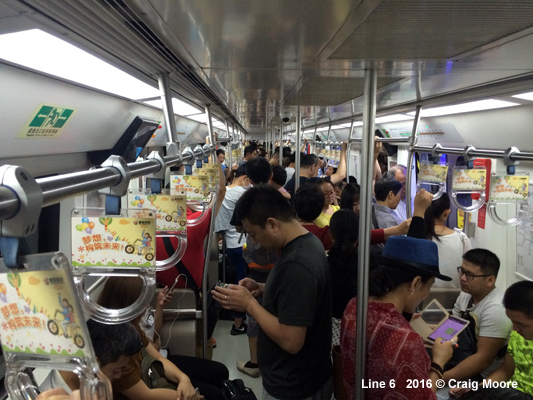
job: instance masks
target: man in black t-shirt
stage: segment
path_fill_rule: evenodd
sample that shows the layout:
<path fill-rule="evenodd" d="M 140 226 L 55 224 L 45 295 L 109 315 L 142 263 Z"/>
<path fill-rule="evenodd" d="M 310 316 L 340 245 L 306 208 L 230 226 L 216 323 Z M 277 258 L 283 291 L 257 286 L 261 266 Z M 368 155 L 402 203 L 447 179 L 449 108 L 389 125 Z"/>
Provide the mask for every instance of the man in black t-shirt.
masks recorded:
<path fill-rule="evenodd" d="M 236 206 L 236 216 L 254 242 L 266 248 L 280 251 L 280 256 L 264 285 L 247 278 L 227 288 L 218 287 L 212 293 L 224 308 L 248 312 L 256 319 L 260 327 L 258 342 L 258 362 L 267 399 L 302 399 L 306 398 L 329 399 L 332 393 L 331 340 L 331 285 L 328 264 L 323 247 L 318 239 L 299 224 L 283 196 L 274 188 L 264 186 L 251 188 L 239 200 Z M 263 293 L 263 307 L 254 299 Z"/>

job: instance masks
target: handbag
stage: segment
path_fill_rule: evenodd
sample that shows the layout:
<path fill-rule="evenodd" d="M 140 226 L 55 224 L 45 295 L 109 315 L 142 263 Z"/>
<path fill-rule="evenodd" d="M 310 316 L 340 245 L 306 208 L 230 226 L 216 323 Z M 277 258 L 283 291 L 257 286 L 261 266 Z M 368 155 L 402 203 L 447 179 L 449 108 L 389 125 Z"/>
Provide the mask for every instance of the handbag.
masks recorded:
<path fill-rule="evenodd" d="M 224 380 L 222 384 L 222 393 L 225 400 L 257 400 L 257 399 L 251 388 L 246 388 L 242 379 L 235 379 L 233 380 Z"/>
<path fill-rule="evenodd" d="M 165 375 L 163 363 L 160 361 L 149 355 L 147 351 L 143 348 L 141 351 L 143 357 L 140 365 L 141 371 L 141 377 L 145 384 L 151 389 L 160 388 L 165 389 L 177 390 L 177 385 L 167 379 Z"/>

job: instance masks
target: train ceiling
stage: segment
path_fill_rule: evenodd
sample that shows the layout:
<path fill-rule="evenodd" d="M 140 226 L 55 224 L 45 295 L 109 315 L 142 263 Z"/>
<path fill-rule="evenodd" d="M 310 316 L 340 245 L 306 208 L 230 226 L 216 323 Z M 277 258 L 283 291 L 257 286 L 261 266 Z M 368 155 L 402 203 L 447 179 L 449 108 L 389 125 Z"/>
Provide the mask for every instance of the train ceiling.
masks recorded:
<path fill-rule="evenodd" d="M 157 72 L 168 70 L 172 89 L 183 98 L 199 105 L 211 104 L 214 114 L 221 119 L 230 114 L 230 120 L 251 133 L 264 132 L 270 124 L 280 124 L 279 112 L 282 107 L 302 106 L 303 117 L 310 124 L 362 113 L 364 71 L 368 68 L 378 68 L 378 88 L 377 109 L 414 108 L 415 104 L 472 97 L 533 87 L 533 2 L 529 0 L 289 0 L 69 0 L 4 0 L 0 8 L 0 33 L 40 26 L 102 57 L 143 80 L 153 83 Z"/>

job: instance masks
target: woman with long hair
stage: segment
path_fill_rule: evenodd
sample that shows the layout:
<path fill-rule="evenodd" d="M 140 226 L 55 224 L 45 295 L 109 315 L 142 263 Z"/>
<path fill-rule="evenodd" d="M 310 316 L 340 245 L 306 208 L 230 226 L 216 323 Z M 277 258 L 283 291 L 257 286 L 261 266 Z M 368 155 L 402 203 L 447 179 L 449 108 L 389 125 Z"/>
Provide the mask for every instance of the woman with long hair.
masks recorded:
<path fill-rule="evenodd" d="M 469 238 L 461 231 L 457 229 L 450 229 L 445 224 L 451 212 L 449 196 L 444 192 L 441 197 L 433 202 L 427 209 L 424 218 L 428 234 L 427 239 L 432 241 L 437 244 L 441 271 L 446 274 L 453 277 L 452 282 L 445 282 L 437 281 L 433 287 L 447 287 L 460 288 L 460 281 L 459 276 L 456 272 L 457 266 L 462 265 L 462 255 L 472 248 Z"/>

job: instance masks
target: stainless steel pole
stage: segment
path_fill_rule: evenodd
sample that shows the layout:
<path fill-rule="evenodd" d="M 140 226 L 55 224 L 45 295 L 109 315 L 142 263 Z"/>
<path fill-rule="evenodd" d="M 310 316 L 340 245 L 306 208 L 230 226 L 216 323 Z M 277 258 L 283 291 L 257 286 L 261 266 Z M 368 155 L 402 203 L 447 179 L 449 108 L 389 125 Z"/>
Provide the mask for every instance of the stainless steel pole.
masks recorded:
<path fill-rule="evenodd" d="M 161 97 L 163 108 L 164 117 L 167 128 L 167 133 L 168 141 L 173 143 L 178 142 L 173 109 L 172 100 L 172 95 L 171 91 L 167 72 L 161 72 L 158 76 L 158 82 L 161 93 Z"/>
<path fill-rule="evenodd" d="M 299 176 L 300 178 L 300 174 L 301 144 L 301 111 L 300 106 L 297 107 L 296 126 L 296 139 L 295 170 L 294 174 L 295 178 L 295 182 L 294 193 L 298 190 L 300 181 Z"/>
<path fill-rule="evenodd" d="M 209 139 L 211 145 L 216 145 L 214 133 L 212 123 L 210 105 L 206 105 L 205 107 L 205 111 L 207 118 L 207 124 Z M 214 165 L 217 161 L 216 158 L 216 151 L 211 153 L 212 161 L 211 161 Z"/>
<path fill-rule="evenodd" d="M 407 219 L 412 217 L 412 209 L 411 205 L 412 203 L 411 194 L 411 186 L 413 171 L 413 167 L 414 155 L 416 153 L 412 150 L 416 143 L 417 139 L 416 135 L 418 131 L 419 121 L 420 123 L 421 106 L 417 106 L 416 109 L 415 120 L 414 118 L 412 133 L 410 139 L 410 143 L 408 156 L 408 160 L 406 182 L 406 200 L 405 202 Z"/>
<path fill-rule="evenodd" d="M 358 266 L 359 264 L 358 279 L 356 342 L 355 393 L 355 399 L 364 400 L 364 392 L 362 385 L 366 369 L 366 334 L 368 303 L 369 255 L 370 257 L 370 235 L 371 221 L 373 169 L 374 135 L 374 124 L 376 109 L 377 71 L 373 69 L 365 70 L 364 93 L 363 124 L 362 158 L 361 167 L 361 181 L 359 243 Z"/>

